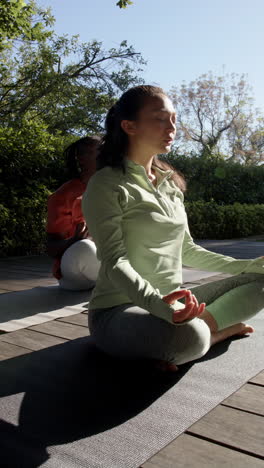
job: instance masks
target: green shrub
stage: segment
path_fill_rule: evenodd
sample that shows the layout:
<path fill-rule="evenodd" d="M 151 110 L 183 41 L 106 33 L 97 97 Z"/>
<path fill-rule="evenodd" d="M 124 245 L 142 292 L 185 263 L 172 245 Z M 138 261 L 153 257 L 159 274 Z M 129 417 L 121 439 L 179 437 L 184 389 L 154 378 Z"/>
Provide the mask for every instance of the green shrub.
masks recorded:
<path fill-rule="evenodd" d="M 185 205 L 188 217 L 190 229 L 192 236 L 197 239 L 224 239 L 237 238 L 260 234 L 264 234 L 264 204 L 242 204 L 236 203 L 232 205 L 219 205 L 214 202 L 186 202 Z"/>
<path fill-rule="evenodd" d="M 59 134 L 54 135 L 49 133 L 45 124 L 39 119 L 23 118 L 20 127 L 0 127 L 0 256 L 13 255 L 20 255 L 38 253 L 45 251 L 45 231 L 47 198 L 49 193 L 57 188 L 64 181 L 64 163 L 62 155 L 64 146 L 73 139 L 70 135 L 66 137 Z"/>
<path fill-rule="evenodd" d="M 0 182 L 6 187 L 26 193 L 28 187 L 39 184 L 51 185 L 63 176 L 64 171 L 63 150 L 68 141 L 72 140 L 72 137 L 66 136 L 62 136 L 59 132 L 55 135 L 48 132 L 47 127 L 39 118 L 23 118 L 19 127 L 0 127 Z M 1 192 L 1 201 L 4 195 Z"/>
<path fill-rule="evenodd" d="M 187 191 L 185 197 L 187 201 L 206 201 L 204 202 L 214 201 L 220 204 L 231 204 L 235 203 L 260 204 L 264 202 L 264 164 L 260 166 L 247 166 L 237 163 L 225 161 L 222 157 L 207 158 L 202 158 L 199 156 L 186 156 L 172 153 L 163 158 L 171 164 L 183 174 L 187 181 Z"/>
<path fill-rule="evenodd" d="M 45 230 L 46 224 L 47 199 L 50 192 L 44 187 L 39 187 L 37 192 L 34 190 L 34 197 L 13 197 L 13 205 L 8 209 L 0 204 L 0 256 L 16 255 L 39 254 L 45 252 L 46 248 L 46 234 Z"/>

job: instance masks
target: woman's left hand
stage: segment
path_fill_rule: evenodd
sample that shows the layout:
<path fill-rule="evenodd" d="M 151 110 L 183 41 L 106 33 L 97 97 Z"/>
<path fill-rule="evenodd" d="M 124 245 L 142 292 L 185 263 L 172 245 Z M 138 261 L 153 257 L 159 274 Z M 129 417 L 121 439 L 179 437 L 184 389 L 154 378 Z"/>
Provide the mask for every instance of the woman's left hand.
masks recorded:
<path fill-rule="evenodd" d="M 205 309 L 205 303 L 199 304 L 197 299 L 193 293 L 189 290 L 181 290 L 170 293 L 162 298 L 163 301 L 169 304 L 173 304 L 177 300 L 181 298 L 185 297 L 185 306 L 183 309 L 175 310 L 173 313 L 173 322 L 178 323 L 182 322 L 186 320 L 190 320 L 200 315 Z"/>

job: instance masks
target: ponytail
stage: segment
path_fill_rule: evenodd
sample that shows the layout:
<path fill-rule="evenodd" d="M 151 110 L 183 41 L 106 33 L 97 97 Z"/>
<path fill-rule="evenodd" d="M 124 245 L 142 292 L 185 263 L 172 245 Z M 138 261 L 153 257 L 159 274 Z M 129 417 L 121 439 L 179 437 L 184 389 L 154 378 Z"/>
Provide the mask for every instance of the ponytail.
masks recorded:
<path fill-rule="evenodd" d="M 125 173 L 125 165 L 124 161 L 126 154 L 128 143 L 128 138 L 126 134 L 121 127 L 121 114 L 117 103 L 111 107 L 108 113 L 106 118 L 105 125 L 106 132 L 101 141 L 98 152 L 97 161 L 97 170 L 101 169 L 106 166 L 110 166 L 114 168 L 121 168 Z"/>

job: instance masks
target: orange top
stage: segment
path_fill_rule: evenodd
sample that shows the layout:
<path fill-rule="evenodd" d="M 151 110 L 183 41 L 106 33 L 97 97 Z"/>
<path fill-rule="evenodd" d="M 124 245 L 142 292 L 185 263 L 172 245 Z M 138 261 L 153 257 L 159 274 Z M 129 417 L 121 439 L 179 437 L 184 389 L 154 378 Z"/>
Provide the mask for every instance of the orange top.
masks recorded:
<path fill-rule="evenodd" d="M 81 207 L 82 196 L 86 188 L 86 184 L 79 179 L 72 179 L 64 184 L 48 198 L 48 216 L 46 229 L 49 234 L 59 234 L 63 240 L 74 236 L 77 225 L 82 222 L 85 222 L 82 212 Z M 57 257 L 54 262 L 53 267 L 53 275 L 58 279 L 62 278 L 60 267 L 61 257 Z"/>

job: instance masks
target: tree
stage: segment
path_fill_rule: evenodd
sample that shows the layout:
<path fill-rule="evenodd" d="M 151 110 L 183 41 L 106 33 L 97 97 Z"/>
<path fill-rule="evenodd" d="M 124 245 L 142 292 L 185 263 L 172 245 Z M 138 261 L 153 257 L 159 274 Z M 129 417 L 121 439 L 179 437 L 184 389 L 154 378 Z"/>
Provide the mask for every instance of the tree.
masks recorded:
<path fill-rule="evenodd" d="M 1 50 L 9 46 L 11 41 L 19 39 L 33 41 L 43 39 L 50 35 L 50 31 L 45 28 L 53 24 L 54 18 L 51 16 L 50 9 L 45 10 L 37 6 L 34 0 L 30 0 L 27 4 L 22 0 L 0 0 L 0 50 Z"/>
<path fill-rule="evenodd" d="M 46 28 L 54 23 L 54 18 L 51 14 L 49 9 L 44 9 L 38 6 L 34 0 L 29 0 L 27 3 L 23 0 L 0 0 L 0 50 L 8 46 L 11 41 L 18 39 L 35 41 L 48 36 L 51 33 Z M 133 3 L 131 0 L 119 0 L 116 4 L 120 9 L 124 9 Z"/>
<path fill-rule="evenodd" d="M 50 11 L 42 9 L 32 0 L 26 3 L 22 0 L 0 0 L 1 17 L 0 22 L 1 37 L 0 42 L 0 117 L 3 125 L 16 125 L 27 112 L 34 112 L 36 117 L 40 117 L 47 123 L 50 131 L 59 130 L 66 132 L 81 132 L 98 131 L 101 127 L 102 117 L 113 102 L 120 91 L 124 91 L 127 87 L 142 82 L 136 74 L 141 71 L 140 67 L 144 62 L 140 54 L 124 41 L 116 48 L 104 50 L 101 42 L 80 43 L 78 36 L 70 37 L 66 36 L 58 37 L 48 28 L 54 21 Z M 125 0 L 118 5 L 123 8 L 131 2 Z"/>
<path fill-rule="evenodd" d="M 234 161 L 240 161 L 246 165 L 253 164 L 259 164 L 264 162 L 264 117 L 260 116 L 255 116 L 252 112 L 247 115 L 241 115 L 237 118 L 235 120 L 233 124 L 229 129 L 227 133 L 227 137 L 232 150 L 232 154 L 229 160 Z"/>
<path fill-rule="evenodd" d="M 21 118 L 29 112 L 41 117 L 48 125 L 50 132 L 58 129 L 66 132 L 97 131 L 101 124 L 102 116 L 113 102 L 117 94 L 133 84 L 139 83 L 140 79 L 137 74 L 143 61 L 141 55 L 123 41 L 118 48 L 113 48 L 107 51 L 103 49 L 102 43 L 95 41 L 88 43 L 79 43 L 78 36 L 70 38 L 66 36 L 58 37 L 53 34 L 51 38 L 39 41 L 35 45 L 26 41 L 19 49 L 16 56 L 4 51 L 0 54 L 2 64 L 0 68 L 0 116 L 5 124 L 19 125 Z"/>
<path fill-rule="evenodd" d="M 14 24 L 14 30 L 2 27 L 2 34 L 0 44 L 0 226 L 0 255 L 14 255 L 43 252 L 45 248 L 45 223 L 47 198 L 50 193 L 65 181 L 66 174 L 64 168 L 63 149 L 82 134 L 97 133 L 102 130 L 103 117 L 120 93 L 128 87 L 142 81 L 138 75 L 144 62 L 140 54 L 124 41 L 117 47 L 106 51 L 100 41 L 80 43 L 79 38 L 66 36 L 58 37 L 47 28 L 45 23 L 37 20 L 36 11 L 20 8 L 20 16 Z M 0 5 L 4 5 L 7 20 L 12 23 L 13 5 L 18 6 L 18 1 L 5 1 Z M 33 2 L 29 1 L 27 6 L 33 7 Z"/>
<path fill-rule="evenodd" d="M 129 0 L 119 0 L 116 4 L 121 10 L 121 8 L 125 8 L 129 5 L 133 4 L 133 2 Z"/>
<path fill-rule="evenodd" d="M 240 76 L 235 74 L 216 77 L 210 72 L 199 77 L 188 85 L 182 84 L 180 88 L 174 87 L 170 93 L 177 110 L 178 130 L 177 142 L 179 151 L 184 152 L 189 152 L 192 150 L 199 151 L 201 155 L 205 157 L 211 155 L 223 153 L 234 157 L 237 152 L 239 146 L 238 142 L 242 143 L 242 139 L 247 139 L 250 128 L 252 131 L 252 137 L 254 132 L 252 127 L 256 114 L 252 109 L 253 101 L 250 95 L 250 88 L 246 80 L 244 75 Z M 240 124 L 247 121 L 247 127 Z M 252 141 L 255 141 L 259 133 L 256 134 Z"/>

